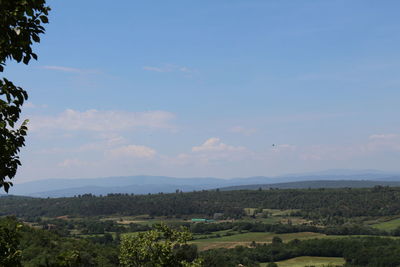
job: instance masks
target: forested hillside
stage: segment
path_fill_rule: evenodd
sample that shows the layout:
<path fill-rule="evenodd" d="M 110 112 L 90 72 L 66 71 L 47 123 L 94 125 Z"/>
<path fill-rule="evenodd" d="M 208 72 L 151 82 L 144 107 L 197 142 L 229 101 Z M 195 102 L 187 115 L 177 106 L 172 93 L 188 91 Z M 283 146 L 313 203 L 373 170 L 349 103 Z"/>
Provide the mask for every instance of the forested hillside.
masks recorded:
<path fill-rule="evenodd" d="M 124 215 L 135 215 L 148 214 L 154 216 L 177 216 L 199 214 L 197 215 L 211 216 L 215 213 L 222 213 L 236 217 L 243 215 L 243 208 L 278 209 L 298 209 L 301 214 L 309 217 L 332 216 L 352 217 L 361 216 L 381 216 L 396 215 L 400 210 L 400 188 L 383 187 L 379 186 L 369 189 L 319 189 L 285 190 L 230 191 L 207 191 L 184 193 L 141 195 L 113 194 L 102 196 L 85 195 L 68 198 L 51 198 L 43 199 L 39 198 L 9 197 L 0 198 L 0 215 L 6 215 L 13 214 L 19 217 L 51 216 L 61 216 L 65 215 L 76 216 Z"/>

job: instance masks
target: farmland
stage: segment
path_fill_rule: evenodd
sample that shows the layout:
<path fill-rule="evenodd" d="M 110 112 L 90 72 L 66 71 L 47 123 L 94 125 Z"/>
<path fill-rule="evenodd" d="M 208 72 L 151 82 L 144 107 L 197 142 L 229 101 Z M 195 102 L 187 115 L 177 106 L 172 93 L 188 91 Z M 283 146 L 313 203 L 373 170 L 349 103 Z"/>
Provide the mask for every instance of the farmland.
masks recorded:
<path fill-rule="evenodd" d="M 343 258 L 333 257 L 314 257 L 305 256 L 301 257 L 298 257 L 282 261 L 280 261 L 276 262 L 278 266 L 279 267 L 297 267 L 312 266 L 316 267 L 333 266 L 342 266 L 345 262 Z M 266 267 L 268 263 L 263 263 L 259 265 L 262 267 Z"/>
<path fill-rule="evenodd" d="M 17 218 L 25 224 L 24 258 L 26 262 L 36 262 L 62 257 L 64 247 L 79 247 L 79 253 L 89 262 L 102 261 L 103 266 L 117 266 L 119 242 L 125 238 L 134 238 L 162 223 L 175 230 L 187 229 L 191 234 L 186 247 L 195 256 L 202 257 L 208 266 L 228 267 L 240 264 L 250 267 L 273 260 L 281 266 L 301 266 L 305 264 L 319 265 L 328 264 L 325 260 L 337 260 L 334 264 L 342 264 L 344 260 L 358 262 L 367 258 L 358 256 L 368 254 L 367 260 L 386 259 L 392 262 L 396 262 L 399 222 L 398 202 L 392 199 L 400 199 L 400 188 L 375 188 L 373 189 L 349 189 L 244 191 L 224 192 L 208 191 L 188 193 L 148 195 L 144 196 L 128 195 L 111 195 L 102 197 L 90 195 L 56 199 L 37 199 L 13 197 L 1 199 L 0 215 L 15 214 Z M 43 243 L 43 240 L 57 240 L 57 246 L 48 251 L 46 255 L 31 252 L 37 250 Z M 375 212 L 364 213 L 362 210 L 371 205 Z M 378 247 L 387 254 L 375 253 Z M 48 243 L 49 248 L 56 243 Z M 345 254 L 348 250 L 355 254 Z M 107 255 L 100 259 L 97 255 Z M 85 250 L 90 249 L 96 254 Z"/>
<path fill-rule="evenodd" d="M 390 231 L 394 230 L 399 227 L 400 227 L 400 218 L 395 218 L 397 219 L 393 219 L 373 224 L 371 226 L 381 230 Z"/>
<path fill-rule="evenodd" d="M 243 246 L 249 246 L 253 241 L 257 243 L 271 243 L 273 238 L 276 237 L 282 238 L 283 242 L 288 242 L 295 239 L 302 240 L 316 238 L 323 238 L 327 236 L 322 234 L 317 233 L 305 232 L 300 233 L 289 233 L 285 234 L 265 233 L 247 233 L 237 234 L 229 236 L 224 236 L 216 238 L 200 239 L 192 241 L 192 243 L 197 245 L 200 250 L 204 250 L 214 248 L 233 248 L 240 245 Z"/>

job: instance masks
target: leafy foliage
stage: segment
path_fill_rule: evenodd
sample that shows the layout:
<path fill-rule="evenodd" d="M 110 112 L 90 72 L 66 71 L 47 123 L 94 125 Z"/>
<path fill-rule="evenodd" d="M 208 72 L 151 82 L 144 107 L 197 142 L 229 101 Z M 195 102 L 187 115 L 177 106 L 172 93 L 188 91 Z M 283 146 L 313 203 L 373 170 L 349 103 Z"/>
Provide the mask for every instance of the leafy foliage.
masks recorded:
<path fill-rule="evenodd" d="M 31 45 L 35 42 L 40 42 L 39 34 L 44 34 L 45 30 L 42 24 L 48 23 L 48 18 L 47 16 L 50 8 L 45 5 L 45 0 L 0 0 L 0 30 L 1 34 L 0 43 L 0 71 L 4 71 L 5 60 L 10 59 L 28 64 L 31 58 L 37 59 L 37 55 L 33 53 Z"/>
<path fill-rule="evenodd" d="M 4 191 L 8 192 L 9 188 L 13 183 L 4 180 L 8 177 L 10 180 L 15 176 L 18 166 L 21 165 L 18 155 L 21 147 L 24 146 L 27 129 L 27 120 L 24 121 L 20 127 L 14 130 L 15 123 L 18 121 L 22 105 L 27 98 L 27 94 L 26 91 L 19 87 L 17 87 L 11 82 L 4 78 L 3 80 L 0 80 L 0 97 L 5 96 L 4 100 L 0 98 L 0 187 L 4 187 Z"/>
<path fill-rule="evenodd" d="M 155 226 L 155 229 L 146 232 L 140 233 L 136 236 L 130 235 L 123 236 L 120 251 L 120 265 L 128 267 L 143 267 L 164 266 L 201 267 L 201 262 L 199 259 L 195 260 L 197 253 L 187 255 L 184 251 L 191 247 L 185 243 L 191 238 L 191 234 L 186 230 L 177 231 L 170 228 L 163 224 Z"/>
<path fill-rule="evenodd" d="M 59 267 L 76 267 L 83 266 L 88 267 L 93 266 L 103 266 L 105 267 L 118 266 L 118 252 L 116 244 L 100 244 L 89 241 L 91 240 L 62 237 L 55 232 L 33 228 L 24 225 L 21 229 L 20 233 L 21 237 L 20 239 L 21 261 L 23 266 L 28 267 L 46 266 Z"/>
<path fill-rule="evenodd" d="M 21 252 L 18 247 L 19 245 L 19 241 L 20 237 L 19 230 L 22 226 L 18 223 L 12 218 L 6 218 L 0 221 L 0 266 L 14 266 L 16 267 L 21 266 L 20 259 L 21 261 Z"/>
<path fill-rule="evenodd" d="M 32 58 L 37 60 L 37 56 L 32 50 L 33 43 L 41 41 L 39 35 L 45 32 L 43 24 L 48 23 L 48 11 L 51 9 L 45 5 L 45 0 L 0 0 L 0 72 L 4 72 L 4 67 L 7 60 L 13 60 L 27 64 Z M 19 128 L 15 125 L 19 119 L 22 105 L 28 98 L 27 92 L 20 87 L 16 86 L 10 81 L 5 78 L 0 79 L 0 185 L 7 193 L 12 183 L 7 179 L 12 179 L 15 175 L 18 167 L 21 163 L 18 156 L 20 149 L 25 143 L 25 138 L 27 131 L 27 120 L 25 120 Z"/>

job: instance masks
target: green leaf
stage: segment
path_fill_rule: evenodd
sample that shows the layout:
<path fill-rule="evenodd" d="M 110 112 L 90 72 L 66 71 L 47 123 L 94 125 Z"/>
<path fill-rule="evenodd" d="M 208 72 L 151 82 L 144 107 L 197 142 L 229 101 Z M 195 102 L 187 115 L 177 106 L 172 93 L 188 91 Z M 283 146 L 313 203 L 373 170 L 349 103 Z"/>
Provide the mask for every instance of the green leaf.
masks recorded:
<path fill-rule="evenodd" d="M 41 23 L 48 23 L 49 22 L 47 16 L 43 15 L 39 17 L 41 18 L 39 19 L 43 22 Z"/>
<path fill-rule="evenodd" d="M 30 60 L 30 56 L 25 56 L 23 59 L 23 63 L 27 65 L 28 64 Z"/>
<path fill-rule="evenodd" d="M 38 42 L 40 42 L 40 38 L 37 34 L 33 34 L 32 37 L 33 41 Z"/>

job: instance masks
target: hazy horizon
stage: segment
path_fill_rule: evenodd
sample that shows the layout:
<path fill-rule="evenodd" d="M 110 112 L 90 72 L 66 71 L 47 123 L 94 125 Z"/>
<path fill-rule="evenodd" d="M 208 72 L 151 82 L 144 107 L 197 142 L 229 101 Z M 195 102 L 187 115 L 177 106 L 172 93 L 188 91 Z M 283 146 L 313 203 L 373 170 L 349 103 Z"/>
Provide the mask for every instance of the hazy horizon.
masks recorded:
<path fill-rule="evenodd" d="M 18 181 L 15 181 L 14 184 L 19 184 L 33 182 L 37 181 L 58 180 L 78 180 L 82 179 L 89 180 L 113 178 L 147 177 L 160 177 L 182 179 L 205 179 L 209 178 L 214 179 L 228 180 L 239 179 L 246 179 L 250 178 L 263 177 L 273 179 L 278 179 L 288 177 L 303 177 L 310 176 L 311 179 L 314 176 L 321 176 L 326 175 L 339 176 L 337 177 L 343 176 L 344 177 L 354 175 L 370 174 L 393 175 L 400 175 L 400 171 L 388 171 L 372 169 L 326 169 L 324 170 L 317 170 L 313 172 L 288 173 L 284 173 L 279 175 L 269 176 L 265 175 L 225 177 L 211 176 L 170 176 L 162 175 L 140 174 L 133 175 L 113 176 L 107 176 L 85 177 L 56 177 Z M 277 180 L 273 182 L 281 182 Z"/>

